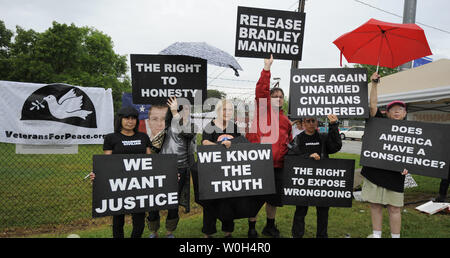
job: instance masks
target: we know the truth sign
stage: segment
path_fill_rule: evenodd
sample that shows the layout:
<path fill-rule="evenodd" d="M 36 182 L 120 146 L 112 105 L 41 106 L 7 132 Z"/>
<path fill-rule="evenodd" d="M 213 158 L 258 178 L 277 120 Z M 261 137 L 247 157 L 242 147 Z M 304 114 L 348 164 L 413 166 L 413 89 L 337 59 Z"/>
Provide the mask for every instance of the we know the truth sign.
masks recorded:
<path fill-rule="evenodd" d="M 263 144 L 233 144 L 230 148 L 226 148 L 222 145 L 198 146 L 198 164 L 199 198 L 200 200 L 262 195 L 275 193 L 274 176 L 272 152 L 271 145 Z"/>

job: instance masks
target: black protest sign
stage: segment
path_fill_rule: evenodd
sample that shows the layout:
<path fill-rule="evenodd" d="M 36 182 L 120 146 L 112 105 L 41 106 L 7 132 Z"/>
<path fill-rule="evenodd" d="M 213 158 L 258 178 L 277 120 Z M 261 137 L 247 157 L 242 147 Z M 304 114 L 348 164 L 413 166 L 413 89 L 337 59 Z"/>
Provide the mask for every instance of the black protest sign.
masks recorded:
<path fill-rule="evenodd" d="M 341 118 L 367 118 L 369 115 L 368 100 L 367 77 L 367 69 L 363 68 L 322 68 L 318 69 L 291 69 L 290 96 L 289 101 L 290 109 L 290 113 L 293 118 L 312 117 L 323 117 L 330 114 L 334 114 Z"/>
<path fill-rule="evenodd" d="M 274 176 L 273 161 L 271 145 L 265 144 L 233 144 L 228 149 L 223 145 L 198 146 L 198 171 L 199 193 L 199 199 L 202 200 L 261 195 L 270 194 L 275 193 Z"/>
<path fill-rule="evenodd" d="M 379 118 L 370 118 L 366 124 L 364 133 L 360 159 L 360 164 L 364 166 L 373 167 L 397 172 L 401 172 L 406 168 L 409 173 L 438 178 L 448 178 L 450 151 L 450 137 L 448 133 L 450 130 L 450 125 L 444 124 L 438 124 L 410 121 Z"/>
<path fill-rule="evenodd" d="M 160 155 L 156 154 L 148 155 L 143 154 L 125 155 L 112 154 L 114 155 L 93 155 L 93 171 L 96 175 L 93 184 L 92 217 L 98 217 L 134 213 L 144 212 L 152 210 L 171 209 L 178 207 L 178 196 L 177 155 Z"/>
<path fill-rule="evenodd" d="M 331 207 L 352 207 L 352 192 L 354 176 L 354 160 L 336 159 L 325 159 L 317 161 L 310 159 L 306 159 L 290 155 L 285 157 L 283 172 L 283 204 L 290 205 L 310 206 Z"/>
<path fill-rule="evenodd" d="M 295 60 L 301 60 L 302 56 L 302 50 L 304 31 L 305 13 L 304 13 L 244 7 L 238 6 L 235 52 L 235 57 L 269 58 L 272 53 L 275 59 Z"/>
<path fill-rule="evenodd" d="M 130 57 L 131 67 L 133 103 L 138 104 L 166 104 L 169 97 L 186 98 L 192 104 L 195 98 L 197 102 L 203 102 L 206 98 L 207 72 L 207 61 L 203 59 L 189 56 L 167 55 L 140 55 L 132 54 Z"/>

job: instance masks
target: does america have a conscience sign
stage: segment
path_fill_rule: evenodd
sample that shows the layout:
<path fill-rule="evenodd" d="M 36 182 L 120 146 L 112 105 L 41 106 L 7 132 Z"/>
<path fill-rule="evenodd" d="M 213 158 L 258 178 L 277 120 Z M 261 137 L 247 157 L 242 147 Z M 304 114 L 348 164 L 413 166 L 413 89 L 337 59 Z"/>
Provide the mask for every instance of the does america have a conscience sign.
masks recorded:
<path fill-rule="evenodd" d="M 301 60 L 304 31 L 305 13 L 304 13 L 244 7 L 238 6 L 235 52 L 235 57 L 242 57 L 269 58 L 271 53 L 276 59 L 295 60 Z"/>
<path fill-rule="evenodd" d="M 92 217 L 98 217 L 143 212 L 151 210 L 172 209 L 178 206 L 177 155 L 160 155 L 154 154 L 150 155 L 140 154 L 128 155 L 116 154 L 114 155 L 93 155 L 93 171 L 96 176 L 93 185 Z"/>
<path fill-rule="evenodd" d="M 226 148 L 222 145 L 198 146 L 198 170 L 199 192 L 199 199 L 201 200 L 261 195 L 275 193 L 274 176 L 272 152 L 271 145 L 263 144 L 232 144 L 230 148 Z"/>
<path fill-rule="evenodd" d="M 191 104 L 194 103 L 194 99 L 199 99 L 202 103 L 206 98 L 207 72 L 207 61 L 203 59 L 189 56 L 169 55 L 142 55 L 132 54 L 130 57 L 131 64 L 132 86 L 133 104 L 166 104 L 168 98 L 173 97 L 188 99 Z M 178 103 L 182 105 L 187 103 Z"/>
<path fill-rule="evenodd" d="M 439 178 L 448 178 L 449 165 L 450 155 L 450 137 L 448 133 L 450 130 L 450 125 L 419 122 L 413 121 L 398 120 L 379 118 L 372 118 L 366 123 L 361 152 L 360 161 L 361 165 L 400 172 L 406 168 L 410 173 Z"/>
<path fill-rule="evenodd" d="M 295 118 L 310 117 L 322 117 L 330 114 L 334 114 L 341 118 L 343 117 L 352 118 L 367 118 L 369 115 L 368 100 L 367 77 L 367 69 L 363 68 L 320 68 L 318 69 L 291 69 L 290 96 L 289 103 L 291 116 Z"/>
<path fill-rule="evenodd" d="M 352 207 L 352 197 L 354 174 L 354 160 L 334 159 L 325 159 L 317 161 L 309 159 L 303 159 L 296 156 L 286 156 L 285 159 L 283 174 L 283 204 L 290 205 L 316 206 L 329 207 Z"/>

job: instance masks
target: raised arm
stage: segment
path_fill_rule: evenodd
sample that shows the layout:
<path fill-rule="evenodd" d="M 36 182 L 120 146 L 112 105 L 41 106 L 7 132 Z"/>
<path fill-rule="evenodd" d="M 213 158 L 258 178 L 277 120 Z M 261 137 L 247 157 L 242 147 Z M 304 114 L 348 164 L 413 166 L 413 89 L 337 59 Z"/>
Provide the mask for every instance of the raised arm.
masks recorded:
<path fill-rule="evenodd" d="M 262 98 L 268 99 L 267 100 L 269 104 L 270 102 L 270 79 L 271 75 L 270 70 L 273 63 L 273 57 L 272 54 L 270 59 L 264 59 L 264 67 L 260 77 L 257 83 L 255 91 L 255 97 L 257 101 Z"/>
<path fill-rule="evenodd" d="M 376 72 L 375 73 L 374 72 L 370 78 L 371 80 L 370 103 L 370 116 L 373 117 L 375 116 L 377 112 L 378 94 L 377 89 L 379 82 L 380 75 Z"/>

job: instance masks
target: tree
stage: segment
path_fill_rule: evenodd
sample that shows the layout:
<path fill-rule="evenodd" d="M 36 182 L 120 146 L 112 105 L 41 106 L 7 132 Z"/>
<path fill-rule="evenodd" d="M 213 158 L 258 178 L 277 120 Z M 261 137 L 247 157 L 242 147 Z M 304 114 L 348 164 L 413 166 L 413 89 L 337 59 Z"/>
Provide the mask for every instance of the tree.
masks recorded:
<path fill-rule="evenodd" d="M 126 74 L 127 70 L 126 57 L 116 54 L 113 49 L 113 43 L 110 37 L 94 28 L 84 27 L 78 27 L 73 24 L 69 25 L 53 22 L 51 27 L 44 32 L 40 33 L 30 30 L 26 30 L 18 26 L 16 28 L 16 35 L 13 42 L 8 42 L 9 54 L 6 58 L 10 69 L 7 73 L 0 73 L 0 80 L 46 83 L 62 83 L 90 87 L 112 88 L 112 92 L 115 111 L 120 107 L 122 92 L 131 91 L 131 81 Z M 3 22 L 0 21 L 0 33 L 7 31 L 1 27 Z M 1 42 L 0 48 L 5 44 Z"/>
<path fill-rule="evenodd" d="M 226 93 L 223 92 L 218 90 L 208 89 L 207 92 L 207 98 L 215 98 L 222 99 L 226 98 Z"/>
<path fill-rule="evenodd" d="M 0 78 L 7 76 L 11 71 L 11 67 L 9 61 L 10 50 L 11 44 L 11 39 L 13 35 L 12 31 L 7 29 L 3 21 L 0 20 Z"/>
<path fill-rule="evenodd" d="M 398 72 L 398 69 L 394 68 L 394 69 L 380 66 L 378 70 L 378 74 L 383 77 Z M 375 72 L 376 72 L 377 66 L 372 65 L 360 64 L 356 64 L 355 63 L 354 68 L 367 68 L 368 72 L 368 77 L 366 78 L 370 78 L 371 75 Z"/>

